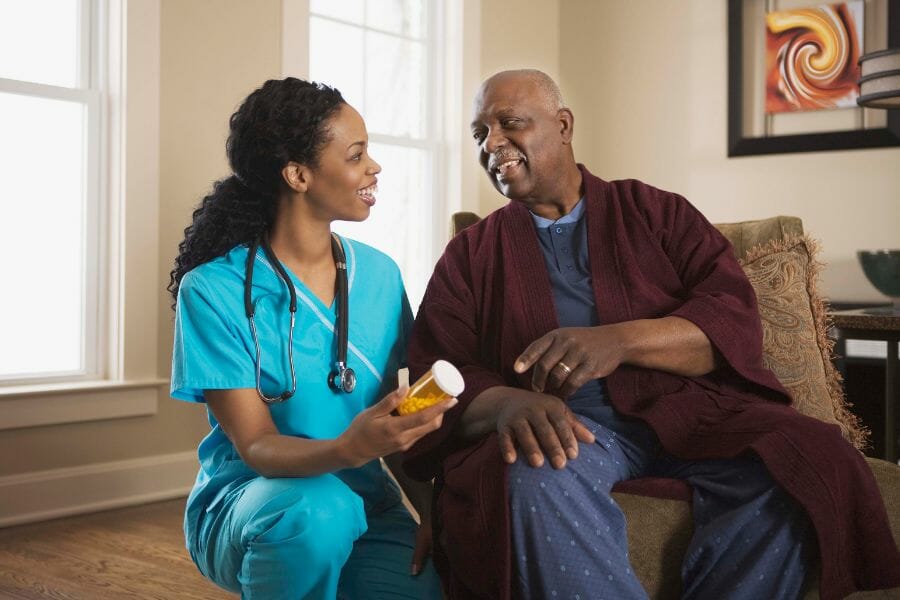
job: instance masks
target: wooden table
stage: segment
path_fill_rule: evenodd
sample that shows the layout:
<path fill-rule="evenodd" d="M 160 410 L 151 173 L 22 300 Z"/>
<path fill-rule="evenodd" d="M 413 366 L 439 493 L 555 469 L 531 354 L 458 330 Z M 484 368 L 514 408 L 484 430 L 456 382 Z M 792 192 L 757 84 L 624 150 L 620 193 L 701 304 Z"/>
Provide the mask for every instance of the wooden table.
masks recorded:
<path fill-rule="evenodd" d="M 883 340 L 887 342 L 887 356 L 885 372 L 884 423 L 885 449 L 884 459 L 897 464 L 898 458 L 897 423 L 898 405 L 900 401 L 900 365 L 898 365 L 898 341 L 900 341 L 900 313 L 893 312 L 891 307 L 880 307 L 835 311 L 829 313 L 840 343 L 847 339 L 876 340 Z"/>

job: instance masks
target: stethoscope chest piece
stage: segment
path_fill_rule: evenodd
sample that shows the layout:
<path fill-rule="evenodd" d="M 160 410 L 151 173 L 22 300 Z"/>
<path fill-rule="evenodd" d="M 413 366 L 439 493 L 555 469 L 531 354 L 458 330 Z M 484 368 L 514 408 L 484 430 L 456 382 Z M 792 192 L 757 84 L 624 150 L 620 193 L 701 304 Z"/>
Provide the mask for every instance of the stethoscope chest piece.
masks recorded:
<path fill-rule="evenodd" d="M 356 376 L 353 369 L 342 365 L 339 365 L 336 371 L 334 371 L 329 379 L 329 383 L 332 389 L 336 391 L 341 391 L 346 393 L 350 393 L 354 391 L 356 384 Z"/>

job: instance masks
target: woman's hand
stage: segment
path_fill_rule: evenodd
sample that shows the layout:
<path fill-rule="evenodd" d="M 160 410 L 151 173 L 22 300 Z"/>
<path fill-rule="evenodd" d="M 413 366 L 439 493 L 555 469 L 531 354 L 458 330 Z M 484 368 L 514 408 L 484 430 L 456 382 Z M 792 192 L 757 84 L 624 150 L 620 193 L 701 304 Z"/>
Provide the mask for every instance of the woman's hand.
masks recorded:
<path fill-rule="evenodd" d="M 431 481 L 424 482 L 411 479 L 402 467 L 402 455 L 398 453 L 390 455 L 384 457 L 384 461 L 399 484 L 413 508 L 419 516 L 420 523 L 417 528 L 415 539 L 415 544 L 410 566 L 410 573 L 414 576 L 419 574 L 432 550 L 432 522 L 431 518 L 433 486 Z"/>
<path fill-rule="evenodd" d="M 458 403 L 454 397 L 409 415 L 399 416 L 391 414 L 404 398 L 408 388 L 401 388 L 388 395 L 376 404 L 358 414 L 338 440 L 347 461 L 354 467 L 367 463 L 371 460 L 407 450 L 420 438 L 441 426 L 443 414 Z"/>
<path fill-rule="evenodd" d="M 421 523 L 418 525 L 415 538 L 415 546 L 411 563 L 410 570 L 411 575 L 416 576 L 422 571 L 426 559 L 431 555 L 433 542 L 432 530 L 432 526 L 430 518 L 427 519 L 423 518 Z"/>

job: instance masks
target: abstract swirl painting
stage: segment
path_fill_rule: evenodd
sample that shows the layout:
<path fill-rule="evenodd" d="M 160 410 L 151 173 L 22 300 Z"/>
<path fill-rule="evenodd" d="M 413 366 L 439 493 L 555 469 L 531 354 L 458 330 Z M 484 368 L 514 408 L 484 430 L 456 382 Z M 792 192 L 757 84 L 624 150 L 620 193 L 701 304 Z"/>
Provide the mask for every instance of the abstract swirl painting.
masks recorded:
<path fill-rule="evenodd" d="M 766 16 L 766 114 L 850 107 L 855 107 L 858 90 L 859 67 L 857 62 L 863 48 L 863 0 L 852 1 L 809 8 L 768 12 Z"/>

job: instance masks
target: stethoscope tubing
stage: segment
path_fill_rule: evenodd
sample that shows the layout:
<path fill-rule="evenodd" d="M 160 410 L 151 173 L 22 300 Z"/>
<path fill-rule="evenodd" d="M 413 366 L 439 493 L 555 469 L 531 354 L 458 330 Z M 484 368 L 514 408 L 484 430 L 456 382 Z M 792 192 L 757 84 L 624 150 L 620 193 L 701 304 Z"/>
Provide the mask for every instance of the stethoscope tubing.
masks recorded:
<path fill-rule="evenodd" d="M 335 258 L 335 264 L 337 272 L 338 310 L 336 317 L 338 334 L 337 364 L 339 369 L 342 367 L 346 368 L 348 344 L 348 311 L 344 309 L 348 304 L 348 288 L 346 260 L 342 246 L 332 233 L 332 251 Z"/>
<path fill-rule="evenodd" d="M 338 301 L 338 309 L 336 317 L 336 325 L 338 337 L 338 345 L 335 369 L 329 376 L 329 383 L 333 390 L 351 393 L 356 387 L 356 376 L 354 371 L 347 366 L 347 354 L 349 342 L 348 330 L 349 326 L 349 302 L 348 281 L 346 259 L 342 244 L 337 236 L 332 233 L 332 253 L 334 258 L 336 270 L 336 282 Z"/>
<path fill-rule="evenodd" d="M 296 290 L 285 269 L 272 250 L 267 237 L 263 236 L 249 245 L 245 269 L 244 296 L 244 305 L 255 347 L 256 359 L 256 391 L 261 400 L 267 404 L 283 402 L 292 397 L 296 391 L 296 375 L 293 357 L 293 335 L 295 326 L 297 306 Z M 261 389 L 261 348 L 255 323 L 255 307 L 252 301 L 252 280 L 258 247 L 262 247 L 264 253 L 281 279 L 287 287 L 290 295 L 290 321 L 288 343 L 288 349 L 291 378 L 291 387 L 280 395 L 272 397 L 267 396 Z M 347 354 L 349 342 L 349 297 L 346 259 L 340 239 L 332 233 L 332 253 L 335 261 L 338 308 L 336 319 L 338 342 L 335 370 L 329 374 L 328 383 L 334 390 L 349 393 L 355 388 L 356 380 L 355 372 L 347 366 Z"/>
<path fill-rule="evenodd" d="M 291 373 L 291 388 L 278 396 L 274 397 L 267 397 L 261 388 L 261 347 L 258 338 L 254 317 L 250 315 L 249 322 L 251 331 L 254 342 L 256 353 L 256 390 L 260 398 L 267 404 L 279 403 L 287 400 L 294 395 L 296 388 L 296 377 L 293 359 L 293 336 L 295 321 L 295 315 L 292 311 L 290 315 L 289 338 L 289 343 L 288 350 Z"/>

